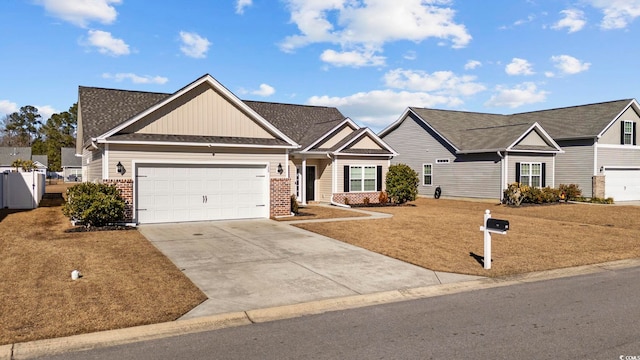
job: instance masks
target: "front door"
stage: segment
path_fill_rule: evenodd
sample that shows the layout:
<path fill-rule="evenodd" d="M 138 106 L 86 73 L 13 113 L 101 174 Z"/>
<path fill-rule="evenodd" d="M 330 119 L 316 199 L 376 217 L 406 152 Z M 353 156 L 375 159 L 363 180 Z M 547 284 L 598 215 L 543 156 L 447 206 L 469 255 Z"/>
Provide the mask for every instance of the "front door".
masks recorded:
<path fill-rule="evenodd" d="M 315 200 L 315 188 L 316 170 L 315 166 L 306 166 L 306 179 L 305 183 L 306 189 L 305 187 L 306 193 L 306 202 L 313 201 Z"/>

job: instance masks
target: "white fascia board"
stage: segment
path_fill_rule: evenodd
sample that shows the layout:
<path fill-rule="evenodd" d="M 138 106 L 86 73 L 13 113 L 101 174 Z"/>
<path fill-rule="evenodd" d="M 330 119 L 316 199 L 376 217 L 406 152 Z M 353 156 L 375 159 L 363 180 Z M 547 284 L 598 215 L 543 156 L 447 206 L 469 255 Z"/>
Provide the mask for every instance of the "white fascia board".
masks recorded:
<path fill-rule="evenodd" d="M 389 158 L 394 156 L 390 154 L 375 154 L 355 153 L 347 153 L 333 152 L 332 155 L 337 156 L 345 156 L 364 157 L 387 157 Z"/>
<path fill-rule="evenodd" d="M 620 113 L 615 116 L 596 137 L 598 139 L 602 137 L 604 133 L 612 127 L 614 123 L 618 120 L 626 110 L 634 104 L 636 109 L 639 109 L 640 107 L 635 99 L 632 99 L 623 109 Z"/>
<path fill-rule="evenodd" d="M 523 139 L 535 129 L 537 129 L 550 144 L 559 151 L 562 151 L 560 147 L 546 131 L 540 126 L 538 122 L 535 122 L 524 132 L 510 145 L 505 149 L 508 151 L 514 151 L 511 149 L 515 146 Z"/>
<path fill-rule="evenodd" d="M 382 138 L 402 123 L 406 118 L 406 117 L 411 110 L 408 106 L 396 121 L 395 121 L 381 131 L 379 132 L 378 136 Z"/>
<path fill-rule="evenodd" d="M 384 148 L 392 154 L 392 156 L 396 156 L 399 154 L 388 145 L 375 134 L 368 128 L 365 128 L 363 132 L 346 143 L 333 153 L 339 153 L 349 145 L 353 144 L 357 140 L 361 139 L 364 136 L 368 134 L 374 142 L 375 142 L 380 146 Z"/>
<path fill-rule="evenodd" d="M 295 147 L 290 145 L 271 145 L 249 144 L 239 144 L 217 143 L 202 143 L 180 142 L 171 142 L 149 141 L 142 142 L 138 141 L 123 141 L 103 140 L 98 143 L 111 144 L 141 145 L 150 145 L 173 146 L 184 146 L 207 147 L 220 147 L 243 148 L 263 148 L 286 149 L 295 149 Z"/>
<path fill-rule="evenodd" d="M 347 116 L 344 120 L 331 129 L 320 137 L 306 148 L 301 150 L 301 152 L 306 152 L 310 149 L 314 147 L 316 145 L 320 143 L 328 137 L 328 136 L 341 127 L 346 124 L 351 126 L 354 131 L 358 130 L 360 127 L 348 117 Z"/>
<path fill-rule="evenodd" d="M 640 146 L 635 145 L 631 145 L 611 144 L 603 144 L 597 143 L 595 148 L 610 149 L 629 150 L 629 151 L 636 150 L 640 150 Z"/>
<path fill-rule="evenodd" d="M 288 137 L 247 105 L 230 91 L 221 84 L 210 75 L 207 74 L 181 89 L 163 101 L 151 107 L 125 122 L 98 137 L 98 139 L 104 139 L 115 134 L 120 131 L 166 105 L 172 102 L 203 83 L 207 83 L 220 93 L 229 101 L 247 113 L 252 117 L 285 141 L 295 147 L 301 146 Z"/>

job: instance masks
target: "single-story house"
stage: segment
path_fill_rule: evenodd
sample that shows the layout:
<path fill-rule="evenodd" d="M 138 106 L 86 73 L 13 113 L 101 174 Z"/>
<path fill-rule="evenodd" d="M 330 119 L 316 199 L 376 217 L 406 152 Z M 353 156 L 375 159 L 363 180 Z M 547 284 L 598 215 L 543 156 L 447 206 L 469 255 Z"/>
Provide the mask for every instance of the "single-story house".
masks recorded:
<path fill-rule="evenodd" d="M 61 159 L 62 175 L 65 182 L 73 182 L 82 181 L 82 160 L 81 156 L 76 156 L 75 148 L 61 148 Z"/>
<path fill-rule="evenodd" d="M 319 201 L 342 203 L 354 203 L 366 201 L 377 202 L 380 191 L 384 189 L 384 177 L 395 151 L 368 128 L 361 128 L 334 108 L 241 100 L 211 76 L 207 74 L 172 94 L 85 87 L 79 87 L 77 144 L 75 154 L 82 154 L 82 180 L 116 184 L 127 201 L 127 219 L 135 223 L 149 223 L 289 216 L 291 196 L 295 195 L 300 202 Z"/>
<path fill-rule="evenodd" d="M 48 164 L 48 156 L 46 155 L 32 155 L 31 159 L 34 163 L 36 167 L 36 171 L 42 173 L 46 175 L 47 174 Z"/>
<path fill-rule="evenodd" d="M 16 171 L 16 167 L 12 166 L 13 162 L 16 160 L 30 160 L 34 162 L 37 172 L 46 173 L 48 165 L 48 159 L 47 155 L 32 155 L 32 149 L 29 147 L 0 147 L 0 173 L 7 171 Z M 18 172 L 22 171 L 19 167 Z"/>
<path fill-rule="evenodd" d="M 506 115 L 410 107 L 393 123 L 379 133 L 380 138 L 400 153 L 391 162 L 409 164 L 421 177 L 419 194 L 432 196 L 437 185 L 441 187 L 443 197 L 502 198 L 503 191 L 509 183 L 518 182 L 537 187 L 578 184 L 586 197 L 611 197 L 617 201 L 640 200 L 640 148 L 637 144 L 636 124 L 640 118 L 640 107 L 634 98 L 607 102 Z"/>

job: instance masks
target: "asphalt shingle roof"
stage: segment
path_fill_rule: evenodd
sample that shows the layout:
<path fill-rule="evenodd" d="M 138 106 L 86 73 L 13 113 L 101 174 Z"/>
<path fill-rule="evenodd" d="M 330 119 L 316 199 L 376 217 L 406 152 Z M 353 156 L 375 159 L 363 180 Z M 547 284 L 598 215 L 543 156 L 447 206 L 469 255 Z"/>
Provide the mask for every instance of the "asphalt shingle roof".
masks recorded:
<path fill-rule="evenodd" d="M 32 152 L 30 147 L 0 147 L 0 166 L 10 166 L 14 161 L 18 159 L 25 160 L 31 160 Z"/>
<path fill-rule="evenodd" d="M 82 165 L 82 158 L 80 157 L 75 156 L 75 148 L 61 148 L 61 166 L 64 167 L 81 167 Z"/>
<path fill-rule="evenodd" d="M 278 139 L 260 138 L 229 137 L 211 136 L 181 135 L 152 134 L 137 133 L 128 133 L 124 134 L 117 134 L 110 137 L 110 140 L 117 141 L 139 141 L 162 142 L 202 143 L 207 144 L 215 143 L 222 144 L 242 144 L 265 145 L 280 145 L 285 146 L 289 144 L 283 140 Z"/>
<path fill-rule="evenodd" d="M 512 144 L 530 127 L 536 122 L 555 140 L 567 138 L 592 138 L 600 134 L 611 121 L 622 112 L 632 99 L 613 101 L 561 108 L 506 115 L 457 111 L 420 108 L 411 107 L 410 109 L 448 140 L 457 148 L 462 151 L 497 149 L 502 149 Z"/>
<path fill-rule="evenodd" d="M 90 140 L 90 139 L 101 135 L 112 129 L 159 102 L 171 96 L 171 94 L 145 92 L 89 87 L 81 87 L 79 89 L 79 100 L 82 119 L 83 144 Z"/>

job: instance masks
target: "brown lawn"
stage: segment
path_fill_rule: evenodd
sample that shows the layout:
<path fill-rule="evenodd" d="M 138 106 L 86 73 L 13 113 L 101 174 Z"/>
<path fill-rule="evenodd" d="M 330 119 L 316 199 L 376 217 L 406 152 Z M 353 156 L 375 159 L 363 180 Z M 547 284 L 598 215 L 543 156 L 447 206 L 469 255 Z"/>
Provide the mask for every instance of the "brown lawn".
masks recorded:
<path fill-rule="evenodd" d="M 549 269 L 553 269 L 640 257 L 640 207 L 630 206 L 613 206 L 578 204 L 565 204 L 514 208 L 488 203 L 421 198 L 408 206 L 370 209 L 393 214 L 392 218 L 386 219 L 313 223 L 304 223 L 297 226 L 433 270 L 495 277 Z M 507 235 L 492 235 L 492 269 L 486 271 L 477 259 L 483 255 L 483 236 L 479 228 L 482 224 L 485 209 L 491 210 L 492 217 L 510 220 L 510 230 Z"/>
<path fill-rule="evenodd" d="M 282 221 L 311 220 L 327 219 L 370 216 L 363 213 L 342 209 L 336 206 L 310 205 L 312 204 L 299 208 L 299 213 L 295 216 L 278 218 L 275 220 Z M 364 210 L 370 210 L 369 208 Z"/>
<path fill-rule="evenodd" d="M 205 295 L 194 285 L 166 258 L 136 230 L 72 233 L 64 232 L 70 228 L 69 220 L 62 215 L 59 199 L 45 199 L 41 204 L 46 206 L 27 211 L 0 209 L 0 255 L 0 344 L 20 342 L 175 320 L 206 299 Z M 47 192 L 64 192 L 65 185 L 47 185 Z M 71 280 L 70 272 L 77 268 L 84 276 L 76 281 Z"/>

